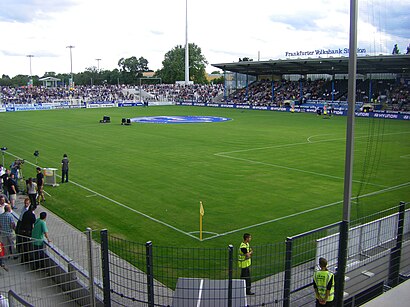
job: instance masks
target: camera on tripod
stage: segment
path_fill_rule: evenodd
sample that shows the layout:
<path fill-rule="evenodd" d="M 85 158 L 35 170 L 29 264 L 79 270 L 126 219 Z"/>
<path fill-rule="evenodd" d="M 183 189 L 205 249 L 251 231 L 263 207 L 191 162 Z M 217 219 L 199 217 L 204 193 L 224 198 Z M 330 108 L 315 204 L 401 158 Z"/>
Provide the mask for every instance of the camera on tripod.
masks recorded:
<path fill-rule="evenodd" d="M 20 169 L 23 164 L 24 164 L 25 160 L 23 159 L 16 159 L 13 166 L 15 168 Z"/>

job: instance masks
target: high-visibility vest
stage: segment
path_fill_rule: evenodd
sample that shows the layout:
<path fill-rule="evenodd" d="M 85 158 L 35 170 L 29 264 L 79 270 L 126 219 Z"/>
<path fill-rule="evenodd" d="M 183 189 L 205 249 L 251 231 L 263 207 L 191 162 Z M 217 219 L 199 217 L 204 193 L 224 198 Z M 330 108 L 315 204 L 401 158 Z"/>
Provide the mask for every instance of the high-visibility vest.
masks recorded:
<path fill-rule="evenodd" d="M 333 301 L 334 297 L 334 282 L 333 273 L 332 273 L 328 271 L 324 271 L 320 270 L 321 271 L 316 271 L 314 274 L 314 280 L 317 287 L 318 292 L 320 296 L 320 297 L 324 298 L 326 295 L 327 286 L 330 280 L 331 278 L 332 280 L 332 285 L 329 296 L 327 300 L 328 301 Z"/>
<path fill-rule="evenodd" d="M 246 268 L 250 266 L 251 264 L 251 258 L 246 259 L 246 255 L 242 252 L 241 248 L 246 248 L 248 254 L 250 250 L 250 248 L 249 243 L 244 243 L 243 241 L 240 245 L 238 255 L 238 262 L 239 268 Z"/>

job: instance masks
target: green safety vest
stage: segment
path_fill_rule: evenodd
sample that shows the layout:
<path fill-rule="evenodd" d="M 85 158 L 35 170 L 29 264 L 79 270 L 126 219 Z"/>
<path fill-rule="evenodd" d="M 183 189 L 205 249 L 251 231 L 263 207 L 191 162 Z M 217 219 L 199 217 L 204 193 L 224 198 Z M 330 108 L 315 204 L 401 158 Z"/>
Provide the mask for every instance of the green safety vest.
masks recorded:
<path fill-rule="evenodd" d="M 324 271 L 320 270 L 321 271 L 316 271 L 314 274 L 314 280 L 316 284 L 318 292 L 320 296 L 320 297 L 324 298 L 326 295 L 327 286 L 331 278 L 332 278 L 332 285 L 329 296 L 327 300 L 328 301 L 333 301 L 334 297 L 334 282 L 333 273 L 332 273 L 328 271 Z"/>
<path fill-rule="evenodd" d="M 243 241 L 240 245 L 238 255 L 238 262 L 239 268 L 246 268 L 250 266 L 251 264 L 251 258 L 246 259 L 245 253 L 244 255 L 241 250 L 242 248 L 246 248 L 247 252 L 247 254 L 250 250 L 250 248 L 249 243 L 244 243 Z"/>

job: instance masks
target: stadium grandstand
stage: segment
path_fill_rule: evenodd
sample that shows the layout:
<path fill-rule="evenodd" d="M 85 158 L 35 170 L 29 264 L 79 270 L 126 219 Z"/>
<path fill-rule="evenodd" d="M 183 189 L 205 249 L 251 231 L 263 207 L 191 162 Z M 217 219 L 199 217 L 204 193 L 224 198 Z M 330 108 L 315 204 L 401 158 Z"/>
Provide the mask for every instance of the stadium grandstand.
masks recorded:
<path fill-rule="evenodd" d="M 141 87 L 126 85 L 78 86 L 73 89 L 69 89 L 63 86 L 43 87 L 1 87 L 0 100 L 3 105 L 18 104 L 36 104 L 71 101 L 83 106 L 87 103 L 92 103 L 134 101 L 159 102 L 157 101 L 211 103 L 246 104 L 254 106 L 281 106 L 300 105 L 316 107 L 328 104 L 333 104 L 338 107 L 346 105 L 347 95 L 347 71 L 348 57 L 325 58 L 286 60 L 254 61 L 244 62 L 213 64 L 213 66 L 222 70 L 225 78 L 225 84 L 206 85 L 154 84 L 142 84 Z M 410 55 L 393 55 L 391 56 L 363 56 L 358 58 L 357 70 L 356 101 L 360 105 L 371 103 L 374 110 L 383 110 L 409 112 Z"/>
<path fill-rule="evenodd" d="M 128 241 L 111 235 L 108 230 L 80 232 L 50 211 L 48 221 L 54 242 L 48 244 L 40 269 L 33 269 L 30 262 L 20 266 L 17 260 L 7 259 L 8 273 L 2 271 L 0 279 L 4 285 L 13 285 L 13 292 L 3 285 L 0 290 L 9 301 L 20 306 L 171 306 L 314 306 L 315 300 L 312 289 L 312 275 L 319 256 L 326 256 L 332 271 L 337 272 L 337 244 L 342 227 L 340 222 L 290 237 L 286 241 L 256 247 L 260 255 L 253 285 L 256 295 L 245 296 L 245 282 L 235 276 L 239 275 L 236 266 L 237 259 L 233 245 L 222 248 L 181 248 L 186 254 L 170 254 L 169 250 L 176 250 L 175 246 L 168 247 L 158 246 L 149 241 L 145 243 Z M 155 84 L 78 86 L 72 89 L 62 86 L 0 87 L 1 112 L 69 108 L 143 106 L 145 101 L 149 106 L 167 104 L 218 107 L 234 106 L 243 109 L 313 112 L 322 107 L 334 107 L 343 116 L 347 112 L 347 83 L 348 57 L 307 59 L 258 61 L 212 64 L 223 71 L 225 83 L 205 85 Z M 410 271 L 410 212 L 409 203 L 403 202 L 387 210 L 352 221 L 349 233 L 349 260 L 345 281 L 344 306 L 360 306 L 386 292 L 408 299 Z M 392 55 L 388 56 L 364 56 L 357 59 L 357 110 L 366 113 L 400 115 L 400 119 L 409 119 L 410 55 Z M 20 193 L 17 206 L 22 206 L 24 196 Z M 390 306 L 381 297 L 382 302 L 375 304 Z M 31 253 L 21 249 L 19 254 Z M 3 158 L 8 153 L 4 149 Z"/>

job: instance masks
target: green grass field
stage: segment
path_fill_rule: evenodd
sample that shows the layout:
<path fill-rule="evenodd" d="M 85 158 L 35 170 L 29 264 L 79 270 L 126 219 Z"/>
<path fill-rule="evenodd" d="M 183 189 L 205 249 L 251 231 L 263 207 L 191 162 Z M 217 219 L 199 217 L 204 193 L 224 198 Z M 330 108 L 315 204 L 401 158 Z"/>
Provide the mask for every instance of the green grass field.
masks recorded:
<path fill-rule="evenodd" d="M 341 220 L 342 214 L 343 184 L 345 151 L 346 117 L 335 117 L 325 120 L 313 114 L 296 114 L 261 111 L 248 111 L 213 108 L 165 106 L 167 107 L 64 110 L 0 113 L 1 145 L 9 148 L 5 157 L 7 167 L 16 155 L 26 160 L 23 171 L 25 177 L 35 176 L 35 150 L 39 150 L 38 164 L 43 167 L 60 168 L 62 154 L 67 153 L 70 160 L 70 183 L 45 189 L 50 195 L 45 203 L 47 207 L 80 230 L 105 228 L 117 237 L 142 243 L 150 239 L 155 245 L 197 247 L 222 247 L 240 242 L 243 232 L 252 232 L 254 245 L 283 241 L 285 237 Z M 410 122 L 403 121 L 356 118 L 356 127 L 353 196 L 359 196 L 352 203 L 351 218 L 355 219 L 396 205 L 402 200 L 410 201 Z M 120 126 L 121 118 L 158 115 L 204 115 L 230 117 L 231 121 L 219 123 L 181 124 L 134 124 L 130 126 Z M 199 201 L 204 203 L 204 241 L 199 241 Z M 103 115 L 110 115 L 112 124 L 98 124 Z"/>

